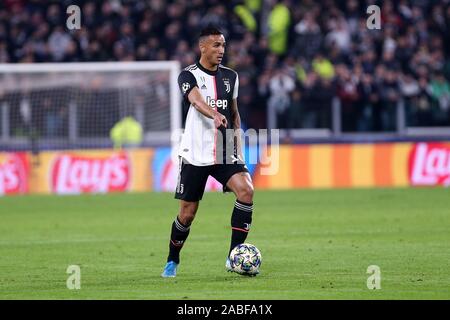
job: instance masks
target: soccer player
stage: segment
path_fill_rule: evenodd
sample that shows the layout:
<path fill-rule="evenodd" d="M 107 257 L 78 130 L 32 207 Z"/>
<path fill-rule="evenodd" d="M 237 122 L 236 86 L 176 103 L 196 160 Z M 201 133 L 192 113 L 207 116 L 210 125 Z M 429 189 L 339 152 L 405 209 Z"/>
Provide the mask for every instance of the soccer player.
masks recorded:
<path fill-rule="evenodd" d="M 237 134 L 231 135 L 225 131 L 235 133 L 240 127 L 240 118 L 237 103 L 239 81 L 238 74 L 234 71 L 221 65 L 225 49 L 225 38 L 221 31 L 213 27 L 206 27 L 201 33 L 198 42 L 201 54 L 200 60 L 196 64 L 186 67 L 180 74 L 178 78 L 179 87 L 182 93 L 184 107 L 188 108 L 185 125 L 185 130 L 181 140 L 179 152 L 179 174 L 175 197 L 180 200 L 180 210 L 172 225 L 169 246 L 169 253 L 162 277 L 175 277 L 180 260 L 180 251 L 189 234 L 191 225 L 194 219 L 204 192 L 207 179 L 211 175 L 222 184 L 224 192 L 231 190 L 237 198 L 235 202 L 231 217 L 231 242 L 229 254 L 235 246 L 244 242 L 249 231 L 252 220 L 253 202 L 253 184 L 249 173 L 243 161 L 240 138 L 236 138 Z M 231 271 L 229 257 L 226 261 L 226 270 Z"/>

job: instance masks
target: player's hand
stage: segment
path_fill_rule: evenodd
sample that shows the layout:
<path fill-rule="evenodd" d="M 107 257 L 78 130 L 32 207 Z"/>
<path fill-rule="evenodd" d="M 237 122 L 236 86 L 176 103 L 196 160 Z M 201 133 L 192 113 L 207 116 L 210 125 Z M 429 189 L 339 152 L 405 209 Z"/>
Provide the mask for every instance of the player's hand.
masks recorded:
<path fill-rule="evenodd" d="M 214 119 L 214 123 L 216 128 L 220 128 L 218 127 L 223 126 L 226 128 L 227 128 L 227 120 L 225 116 L 218 112 L 215 112 Z"/>

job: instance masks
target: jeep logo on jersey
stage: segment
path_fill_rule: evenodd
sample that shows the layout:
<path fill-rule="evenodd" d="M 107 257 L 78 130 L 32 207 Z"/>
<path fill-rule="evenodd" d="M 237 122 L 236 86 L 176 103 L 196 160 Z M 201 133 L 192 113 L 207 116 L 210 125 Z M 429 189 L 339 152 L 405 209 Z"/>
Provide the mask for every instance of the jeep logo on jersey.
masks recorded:
<path fill-rule="evenodd" d="M 208 105 L 214 108 L 214 107 L 221 108 L 225 110 L 227 107 L 228 101 L 224 99 L 213 99 L 209 96 L 207 96 L 206 101 Z"/>

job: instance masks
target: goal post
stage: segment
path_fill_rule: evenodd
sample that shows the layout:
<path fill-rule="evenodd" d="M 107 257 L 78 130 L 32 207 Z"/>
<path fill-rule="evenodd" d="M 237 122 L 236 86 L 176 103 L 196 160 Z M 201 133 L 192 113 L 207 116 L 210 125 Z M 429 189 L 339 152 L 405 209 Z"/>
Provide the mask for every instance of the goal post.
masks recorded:
<path fill-rule="evenodd" d="M 177 78 L 180 71 L 180 64 L 176 61 L 151 61 L 149 62 L 106 62 L 60 63 L 10 64 L 0 64 L 0 150 L 30 150 L 82 148 L 108 148 L 114 145 L 110 134 L 113 126 L 127 116 L 133 116 L 143 129 L 142 146 L 169 145 L 173 143 L 171 132 L 178 132 L 181 127 L 181 117 L 182 113 Z"/>

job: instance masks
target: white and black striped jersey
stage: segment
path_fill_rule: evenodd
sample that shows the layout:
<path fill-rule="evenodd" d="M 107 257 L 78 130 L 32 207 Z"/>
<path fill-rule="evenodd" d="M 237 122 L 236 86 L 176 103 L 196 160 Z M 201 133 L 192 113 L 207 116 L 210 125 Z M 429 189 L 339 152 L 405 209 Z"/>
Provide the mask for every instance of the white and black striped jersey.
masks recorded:
<path fill-rule="evenodd" d="M 185 121 L 185 129 L 181 141 L 179 151 L 179 155 L 189 163 L 194 165 L 201 166 L 212 165 L 218 163 L 228 163 L 225 158 L 225 152 L 227 148 L 234 148 L 234 140 L 225 134 L 225 128 L 215 128 L 214 121 L 201 113 L 189 103 L 188 94 L 194 87 L 198 87 L 201 94 L 208 105 L 222 114 L 226 117 L 228 124 L 228 129 L 232 129 L 231 112 L 232 100 L 238 98 L 238 92 L 239 82 L 237 73 L 233 70 L 219 65 L 217 71 L 212 71 L 205 69 L 198 61 L 196 64 L 189 66 L 182 71 L 178 78 L 178 82 L 183 98 L 183 109 L 188 109 Z M 218 134 L 219 130 L 223 134 Z"/>

